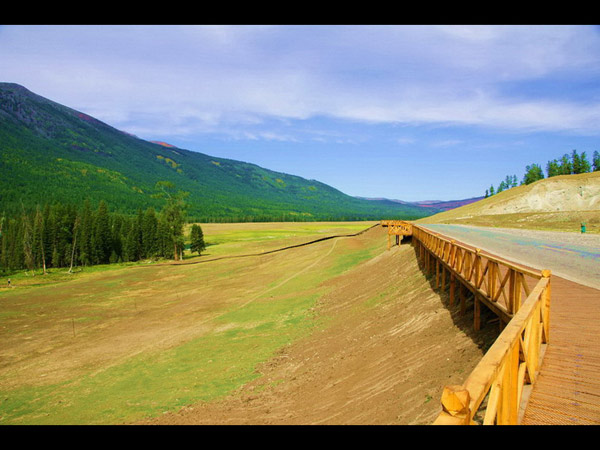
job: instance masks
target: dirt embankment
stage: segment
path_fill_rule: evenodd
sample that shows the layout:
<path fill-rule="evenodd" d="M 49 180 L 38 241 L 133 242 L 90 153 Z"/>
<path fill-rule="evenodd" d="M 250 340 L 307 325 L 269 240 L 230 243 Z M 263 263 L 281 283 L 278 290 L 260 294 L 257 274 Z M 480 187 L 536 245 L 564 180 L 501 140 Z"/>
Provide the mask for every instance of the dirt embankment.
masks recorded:
<path fill-rule="evenodd" d="M 430 284 L 419 268 L 411 245 L 402 245 L 382 254 L 352 270 L 327 282 L 328 293 L 321 298 L 314 310 L 315 327 L 310 336 L 281 349 L 274 358 L 257 368 L 260 377 L 219 401 L 190 405 L 178 412 L 142 422 L 146 424 L 430 424 L 440 411 L 439 399 L 444 385 L 462 383 L 497 334 L 497 325 L 489 324 L 478 334 L 473 334 L 470 315 L 460 316 L 457 310 L 449 310 L 440 295 L 432 291 Z M 385 240 L 385 232 L 380 228 L 366 234 L 376 233 Z"/>

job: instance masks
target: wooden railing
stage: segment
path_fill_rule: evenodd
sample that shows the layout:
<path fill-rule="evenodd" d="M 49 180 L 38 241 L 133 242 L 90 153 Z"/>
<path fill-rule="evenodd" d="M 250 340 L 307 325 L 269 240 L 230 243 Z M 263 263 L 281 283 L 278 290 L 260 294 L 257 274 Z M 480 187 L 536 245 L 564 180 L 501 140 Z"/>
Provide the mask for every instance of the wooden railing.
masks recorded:
<path fill-rule="evenodd" d="M 522 267 L 511 262 L 482 253 L 480 249 L 472 249 L 416 225 L 412 224 L 412 241 L 420 261 L 429 275 L 435 273 L 435 288 L 446 289 L 446 275 L 449 275 L 449 305 L 453 306 L 458 288 L 461 312 L 465 312 L 467 296 L 472 297 L 474 309 L 474 329 L 479 330 L 482 302 L 499 316 L 502 332 L 463 384 L 445 387 L 441 399 L 442 411 L 433 424 L 518 424 L 521 405 L 536 378 L 543 355 L 544 345 L 549 342 L 550 285 L 550 270 L 539 272 Z"/>
<path fill-rule="evenodd" d="M 412 236 L 412 224 L 408 222 L 395 220 L 382 220 L 380 223 L 382 227 L 388 227 L 388 251 L 391 247 L 391 236 L 396 236 L 396 244 L 399 244 L 402 239 L 406 236 Z"/>

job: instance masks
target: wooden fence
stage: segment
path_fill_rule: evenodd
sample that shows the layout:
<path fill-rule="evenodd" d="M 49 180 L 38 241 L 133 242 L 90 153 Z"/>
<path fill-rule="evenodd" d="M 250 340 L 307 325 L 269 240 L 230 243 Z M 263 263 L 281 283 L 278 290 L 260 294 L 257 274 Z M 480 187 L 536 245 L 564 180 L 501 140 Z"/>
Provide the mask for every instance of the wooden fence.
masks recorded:
<path fill-rule="evenodd" d="M 482 303 L 500 317 L 501 333 L 473 371 L 462 385 L 446 386 L 441 397 L 442 411 L 433 424 L 518 424 L 520 408 L 537 376 L 544 349 L 549 340 L 550 286 L 550 270 L 534 271 L 499 258 L 484 254 L 480 249 L 471 249 L 412 223 L 412 241 L 420 261 L 425 271 L 435 277 L 435 286 L 445 291 L 448 286 L 450 307 L 454 305 L 458 293 L 461 313 L 465 312 L 468 297 L 473 299 L 474 329 L 480 329 Z"/>

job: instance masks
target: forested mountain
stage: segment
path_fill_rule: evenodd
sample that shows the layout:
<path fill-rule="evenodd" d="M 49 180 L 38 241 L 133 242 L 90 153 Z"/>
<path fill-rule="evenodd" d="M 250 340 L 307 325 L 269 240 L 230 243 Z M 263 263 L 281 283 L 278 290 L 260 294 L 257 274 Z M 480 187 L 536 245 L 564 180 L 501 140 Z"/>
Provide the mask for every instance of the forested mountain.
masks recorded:
<path fill-rule="evenodd" d="M 129 214 L 151 207 L 160 210 L 164 201 L 155 197 L 157 181 L 172 182 L 179 190 L 189 192 L 187 200 L 189 217 L 198 221 L 293 220 L 344 220 L 394 218 L 410 219 L 427 216 L 438 211 L 413 205 L 365 200 L 347 195 L 323 183 L 265 169 L 253 164 L 210 156 L 205 154 L 143 140 L 114 128 L 92 117 L 34 94 L 22 86 L 11 83 L 0 83 L 0 212 L 9 215 L 22 212 L 23 208 L 32 211 L 36 206 L 55 202 L 78 205 L 89 199 L 94 209 L 104 199 L 114 211 Z"/>

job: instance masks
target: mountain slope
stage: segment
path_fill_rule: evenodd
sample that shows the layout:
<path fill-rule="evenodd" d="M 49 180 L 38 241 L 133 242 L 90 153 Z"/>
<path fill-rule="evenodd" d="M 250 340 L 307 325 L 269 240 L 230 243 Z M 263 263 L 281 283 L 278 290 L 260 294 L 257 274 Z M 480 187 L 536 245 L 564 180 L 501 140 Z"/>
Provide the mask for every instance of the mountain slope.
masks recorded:
<path fill-rule="evenodd" d="M 188 198 L 190 216 L 204 220 L 258 220 L 262 219 L 293 220 L 412 218 L 424 217 L 436 211 L 418 206 L 373 202 L 349 196 L 323 183 L 265 169 L 253 164 L 221 158 L 177 148 L 161 142 L 148 142 L 118 130 L 94 118 L 39 96 L 16 84 L 0 82 L 0 198 L 3 212 L 19 212 L 22 204 L 27 208 L 48 202 L 81 203 L 86 197 L 95 203 L 104 198 L 114 210 L 130 213 L 149 206 L 160 208 L 163 202 L 154 197 L 156 181 L 172 181 L 179 190 L 191 192 Z"/>
<path fill-rule="evenodd" d="M 407 205 L 429 208 L 435 211 L 445 211 L 457 208 L 464 205 L 476 202 L 484 198 L 483 196 L 479 197 L 476 197 L 460 200 L 440 201 L 442 200 L 433 200 L 410 202 L 400 200 L 380 198 L 371 198 L 357 197 L 364 199 L 373 201 L 392 202 Z"/>

